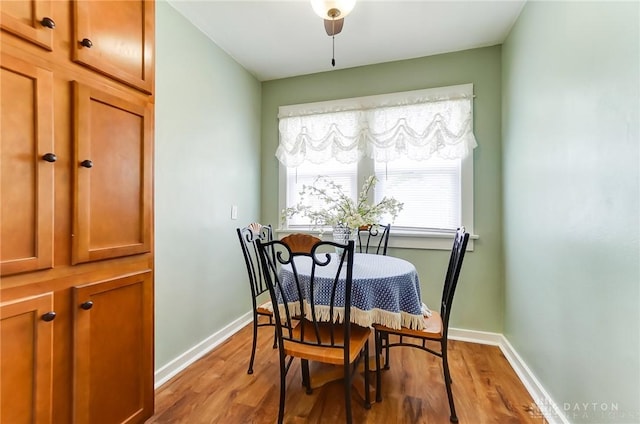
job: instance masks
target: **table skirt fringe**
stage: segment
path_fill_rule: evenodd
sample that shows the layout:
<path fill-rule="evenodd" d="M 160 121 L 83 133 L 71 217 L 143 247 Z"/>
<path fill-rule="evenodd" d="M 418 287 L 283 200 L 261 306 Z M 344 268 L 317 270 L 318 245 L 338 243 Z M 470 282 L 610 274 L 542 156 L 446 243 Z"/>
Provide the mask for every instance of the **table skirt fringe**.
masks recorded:
<path fill-rule="evenodd" d="M 392 312 L 375 308 L 371 310 L 362 310 L 356 307 L 351 307 L 351 322 L 363 327 L 371 327 L 374 323 L 395 329 L 400 329 L 401 326 L 419 330 L 424 329 L 424 319 L 423 315 L 415 315 L 404 312 Z M 330 320 L 330 307 L 323 305 L 315 305 L 316 320 L 327 322 Z M 300 302 L 289 302 L 289 312 L 295 316 L 301 315 Z M 344 318 L 344 308 L 338 307 L 334 307 L 334 322 L 342 322 Z M 307 316 L 311 316 L 311 306 L 308 301 L 304 301 L 305 312 Z M 281 320 L 285 321 L 285 311 L 284 305 L 279 305 Z"/>

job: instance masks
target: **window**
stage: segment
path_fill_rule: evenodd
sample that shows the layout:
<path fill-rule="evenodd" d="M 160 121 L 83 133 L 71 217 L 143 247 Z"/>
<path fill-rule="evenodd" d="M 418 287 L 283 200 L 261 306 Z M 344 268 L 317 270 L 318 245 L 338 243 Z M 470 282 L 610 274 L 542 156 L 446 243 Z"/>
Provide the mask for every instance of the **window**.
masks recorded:
<path fill-rule="evenodd" d="M 407 229 L 426 230 L 430 229 L 443 230 L 456 230 L 461 223 L 460 159 L 447 159 L 433 158 L 426 161 L 417 161 L 404 158 L 387 163 L 375 162 L 375 174 L 379 181 L 375 188 L 375 202 L 379 201 L 385 196 L 393 197 L 404 204 L 403 210 L 394 222 L 394 226 Z"/>
<path fill-rule="evenodd" d="M 463 225 L 473 234 L 473 158 L 471 153 L 476 144 L 472 131 L 472 84 L 458 86 L 291 106 L 280 107 L 280 143 L 276 155 L 280 161 L 280 210 L 298 204 L 301 185 L 312 184 L 318 175 L 324 175 L 342 186 L 355 199 L 365 179 L 374 173 L 378 180 L 371 200 L 378 203 L 384 196 L 393 197 L 404 204 L 404 209 L 392 224 L 391 247 L 450 249 L 450 240 L 456 228 Z M 310 230 L 310 222 L 303 217 L 297 216 L 283 224 L 282 231 Z"/>
<path fill-rule="evenodd" d="M 319 175 L 326 175 L 337 184 L 341 185 L 344 192 L 349 194 L 354 199 L 357 195 L 358 190 L 357 169 L 357 164 L 343 164 L 334 159 L 319 165 L 315 164 L 309 164 L 296 168 L 286 168 L 286 199 L 285 208 L 296 204 L 301 200 L 299 195 L 303 185 L 311 185 Z M 308 227 L 312 224 L 309 220 L 303 217 L 297 215 L 288 220 L 288 226 L 292 228 Z M 312 203 L 313 207 L 322 205 Z"/>

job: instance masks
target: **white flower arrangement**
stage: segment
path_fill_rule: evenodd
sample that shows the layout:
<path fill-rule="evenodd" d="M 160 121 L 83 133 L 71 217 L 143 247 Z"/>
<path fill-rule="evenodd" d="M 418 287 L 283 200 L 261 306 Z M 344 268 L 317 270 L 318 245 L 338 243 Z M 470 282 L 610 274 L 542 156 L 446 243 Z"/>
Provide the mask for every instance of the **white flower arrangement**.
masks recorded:
<path fill-rule="evenodd" d="M 355 229 L 365 226 L 378 224 L 383 215 L 389 214 L 393 222 L 405 205 L 393 198 L 385 197 L 378 203 L 373 205 L 368 202 L 369 191 L 377 184 L 377 178 L 372 175 L 365 182 L 356 202 L 342 191 L 342 187 L 325 176 L 318 176 L 312 185 L 303 185 L 300 194 L 300 201 L 297 205 L 282 210 L 282 218 L 285 220 L 299 214 L 310 219 L 314 228 L 320 229 L 321 233 L 324 226 L 341 227 Z M 323 209 L 311 206 L 308 199 L 320 199 L 324 205 Z"/>

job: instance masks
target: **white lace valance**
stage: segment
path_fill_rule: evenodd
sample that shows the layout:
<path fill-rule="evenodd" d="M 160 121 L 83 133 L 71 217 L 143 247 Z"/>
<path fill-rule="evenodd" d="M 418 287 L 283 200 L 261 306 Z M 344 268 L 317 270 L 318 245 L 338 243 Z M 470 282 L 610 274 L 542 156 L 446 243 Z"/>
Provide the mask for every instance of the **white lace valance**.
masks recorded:
<path fill-rule="evenodd" d="M 281 107 L 279 113 L 280 142 L 276 154 L 281 163 L 288 167 L 297 167 L 306 160 L 318 164 L 334 158 L 343 163 L 352 163 L 357 161 L 365 154 L 380 162 L 389 162 L 402 155 L 417 160 L 427 159 L 434 155 L 444 158 L 463 158 L 477 146 L 473 131 L 473 84 L 458 86 L 316 103 Z"/>

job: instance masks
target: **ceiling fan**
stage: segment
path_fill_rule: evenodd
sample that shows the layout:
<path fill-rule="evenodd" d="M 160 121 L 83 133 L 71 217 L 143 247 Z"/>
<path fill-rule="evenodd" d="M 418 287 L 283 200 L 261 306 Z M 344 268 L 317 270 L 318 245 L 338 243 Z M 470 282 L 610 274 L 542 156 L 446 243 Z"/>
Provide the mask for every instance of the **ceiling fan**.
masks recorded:
<path fill-rule="evenodd" d="M 327 35 L 331 36 L 333 40 L 331 65 L 335 67 L 335 35 L 340 33 L 342 31 L 344 23 L 344 17 L 348 15 L 354 8 L 356 0 L 311 0 L 311 4 L 314 11 L 317 15 L 324 19 L 324 25 Z"/>

